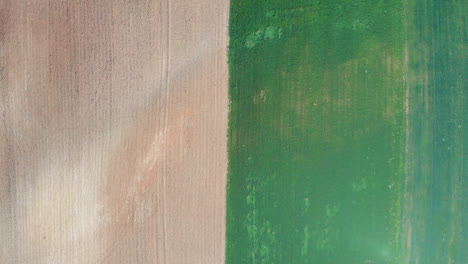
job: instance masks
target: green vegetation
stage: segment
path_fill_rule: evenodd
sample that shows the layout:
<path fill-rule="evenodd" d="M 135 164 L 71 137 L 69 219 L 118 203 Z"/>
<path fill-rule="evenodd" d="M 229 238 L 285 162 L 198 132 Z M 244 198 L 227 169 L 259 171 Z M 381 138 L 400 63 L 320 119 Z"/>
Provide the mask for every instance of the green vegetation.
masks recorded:
<path fill-rule="evenodd" d="M 401 197 L 405 141 L 405 89 L 403 77 L 404 49 L 403 10 L 402 1 L 272 1 L 257 1 L 235 0 L 231 2 L 230 47 L 230 88 L 231 108 L 229 129 L 229 150 L 227 260 L 228 264 L 249 263 L 295 263 L 345 264 L 362 263 L 394 263 L 399 254 Z"/>
<path fill-rule="evenodd" d="M 466 4 L 462 1 L 423 0 L 395 1 L 373 0 L 303 0 L 293 1 L 271 0 L 231 0 L 229 64 L 230 70 L 229 167 L 227 208 L 227 264 L 297 264 L 306 263 L 329 264 L 357 264 L 414 263 L 457 264 L 468 263 L 467 244 L 467 160 L 463 153 L 468 138 L 463 126 L 467 123 L 466 94 Z"/>

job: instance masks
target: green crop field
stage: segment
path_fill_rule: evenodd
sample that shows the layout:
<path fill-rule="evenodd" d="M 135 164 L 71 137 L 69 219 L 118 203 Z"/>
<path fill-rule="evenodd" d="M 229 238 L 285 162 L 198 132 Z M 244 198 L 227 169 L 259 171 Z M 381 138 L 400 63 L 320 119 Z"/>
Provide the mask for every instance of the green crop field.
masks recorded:
<path fill-rule="evenodd" d="M 229 159 L 227 210 L 227 263 L 280 264 L 317 263 L 321 264 L 388 263 L 462 263 L 468 259 L 462 249 L 465 245 L 467 213 L 462 210 L 467 205 L 463 150 L 466 139 L 463 124 L 466 119 L 465 92 L 466 33 L 461 1 L 425 1 L 329 0 L 325 1 L 233 0 L 231 4 L 229 61 L 230 74 Z"/>

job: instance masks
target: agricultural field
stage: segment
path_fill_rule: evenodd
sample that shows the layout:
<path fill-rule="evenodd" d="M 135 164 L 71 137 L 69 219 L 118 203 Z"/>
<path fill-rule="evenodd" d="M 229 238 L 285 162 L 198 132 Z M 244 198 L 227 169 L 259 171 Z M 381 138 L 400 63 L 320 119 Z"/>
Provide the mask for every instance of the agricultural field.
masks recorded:
<path fill-rule="evenodd" d="M 461 2 L 449 1 L 284 1 L 273 0 L 255 1 L 231 1 L 229 62 L 230 72 L 229 161 L 227 199 L 227 263 L 331 263 L 433 263 L 464 263 L 467 257 L 462 251 L 466 217 L 466 195 L 462 187 L 466 180 L 463 170 L 463 148 L 467 138 L 462 124 L 466 118 L 464 71 L 466 38 Z"/>

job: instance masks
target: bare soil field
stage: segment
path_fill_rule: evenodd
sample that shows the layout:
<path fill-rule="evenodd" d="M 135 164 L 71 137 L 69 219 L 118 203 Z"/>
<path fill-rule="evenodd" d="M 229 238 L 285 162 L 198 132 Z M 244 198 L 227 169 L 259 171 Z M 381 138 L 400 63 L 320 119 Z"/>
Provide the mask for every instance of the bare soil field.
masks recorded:
<path fill-rule="evenodd" d="M 227 47 L 228 1 L 148 0 L 129 1 L 119 0 L 74 1 L 52 0 L 1 0 L 0 6 L 0 263 L 224 263 L 225 239 L 225 193 L 227 162 L 226 138 L 228 101 Z"/>

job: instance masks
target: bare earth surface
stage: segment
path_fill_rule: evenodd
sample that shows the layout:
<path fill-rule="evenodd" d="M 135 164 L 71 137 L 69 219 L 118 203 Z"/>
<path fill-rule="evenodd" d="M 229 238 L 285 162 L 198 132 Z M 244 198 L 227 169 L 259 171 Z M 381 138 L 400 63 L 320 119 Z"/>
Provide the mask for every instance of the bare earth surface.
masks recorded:
<path fill-rule="evenodd" d="M 0 0 L 0 263 L 175 263 L 224 263 L 225 241 L 225 190 L 227 161 L 226 140 L 228 99 L 226 50 L 227 44 L 228 2 L 212 0 L 79 0 Z"/>

